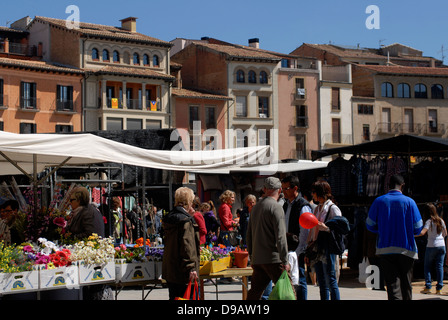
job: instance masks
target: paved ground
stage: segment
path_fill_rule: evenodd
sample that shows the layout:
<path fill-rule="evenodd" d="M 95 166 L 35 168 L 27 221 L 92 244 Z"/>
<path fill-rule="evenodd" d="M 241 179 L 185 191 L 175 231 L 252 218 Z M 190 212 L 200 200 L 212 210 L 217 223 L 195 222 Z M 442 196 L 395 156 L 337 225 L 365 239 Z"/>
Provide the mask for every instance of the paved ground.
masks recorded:
<path fill-rule="evenodd" d="M 341 300 L 387 300 L 387 295 L 385 291 L 373 290 L 367 288 L 357 280 L 355 273 L 348 269 L 344 269 L 341 274 L 339 285 Z M 228 284 L 218 284 L 218 300 L 222 301 L 229 300 L 242 300 L 242 285 L 238 282 Z M 428 294 L 419 294 L 424 286 L 424 280 L 416 280 L 413 284 L 413 300 L 448 300 L 448 281 L 444 282 L 446 286 L 442 290 L 442 295 Z M 142 288 L 128 287 L 118 293 L 117 300 L 142 300 Z M 145 300 L 168 300 L 168 290 L 158 285 L 148 295 L 149 289 L 145 290 L 144 295 L 148 294 Z M 216 287 L 211 283 L 204 284 L 205 300 L 217 300 L 216 293 Z M 308 287 L 308 300 L 320 300 L 319 291 L 318 287 L 311 284 Z M 435 293 L 435 287 L 431 290 Z M 250 289 L 250 281 L 249 286 Z"/>

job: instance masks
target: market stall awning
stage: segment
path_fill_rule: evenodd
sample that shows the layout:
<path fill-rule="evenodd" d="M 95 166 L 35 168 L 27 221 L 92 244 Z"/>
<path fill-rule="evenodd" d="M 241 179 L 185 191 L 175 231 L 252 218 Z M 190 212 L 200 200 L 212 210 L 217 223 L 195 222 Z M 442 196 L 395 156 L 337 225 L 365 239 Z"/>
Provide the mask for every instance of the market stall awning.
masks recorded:
<path fill-rule="evenodd" d="M 328 164 L 328 161 L 322 161 L 300 160 L 295 160 L 297 161 L 292 161 L 275 163 L 263 165 L 247 166 L 241 166 L 236 168 L 232 168 L 212 169 L 201 171 L 196 171 L 196 173 L 209 174 L 225 174 L 243 172 L 256 172 L 262 175 L 270 175 L 276 173 L 282 173 L 297 172 L 307 170 L 319 169 L 326 168 Z"/>
<path fill-rule="evenodd" d="M 181 171 L 188 171 L 229 168 L 235 168 L 245 164 L 258 164 L 260 159 L 264 159 L 268 153 L 269 147 L 265 146 L 204 151 L 149 150 L 114 141 L 90 134 L 17 134 L 5 132 L 0 132 L 0 175 L 17 174 L 26 174 L 31 178 L 33 173 L 40 172 L 46 167 L 55 167 L 63 165 L 82 165 L 107 162 L 166 170 Z"/>
<path fill-rule="evenodd" d="M 406 134 L 351 146 L 341 147 L 328 149 L 316 150 L 312 150 L 312 161 L 335 154 L 368 154 L 410 156 L 448 156 L 448 139 L 424 136 L 418 136 Z"/>

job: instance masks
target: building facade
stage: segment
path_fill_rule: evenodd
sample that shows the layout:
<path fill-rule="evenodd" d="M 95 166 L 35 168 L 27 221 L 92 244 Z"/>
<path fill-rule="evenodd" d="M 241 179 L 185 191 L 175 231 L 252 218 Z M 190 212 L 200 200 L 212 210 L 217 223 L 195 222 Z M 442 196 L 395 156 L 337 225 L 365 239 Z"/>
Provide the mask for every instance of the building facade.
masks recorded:
<path fill-rule="evenodd" d="M 30 44 L 42 43 L 43 61 L 51 61 L 81 69 L 87 73 L 82 86 L 83 100 L 83 131 L 108 130 L 122 130 L 158 128 L 172 128 L 171 117 L 171 84 L 175 79 L 170 74 L 170 60 L 169 55 L 170 43 L 141 34 L 136 31 L 136 18 L 132 17 L 121 20 L 121 27 L 116 27 L 85 23 L 80 23 L 79 28 L 68 28 L 65 20 L 42 17 L 36 17 L 29 26 L 30 38 Z"/>

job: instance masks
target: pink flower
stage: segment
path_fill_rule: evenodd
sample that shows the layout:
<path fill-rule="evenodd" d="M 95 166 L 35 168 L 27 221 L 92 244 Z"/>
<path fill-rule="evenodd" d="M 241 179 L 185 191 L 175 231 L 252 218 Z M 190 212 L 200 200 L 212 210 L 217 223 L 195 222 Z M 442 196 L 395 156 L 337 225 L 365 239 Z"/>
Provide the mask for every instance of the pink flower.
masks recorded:
<path fill-rule="evenodd" d="M 62 217 L 57 217 L 53 219 L 53 223 L 58 226 L 64 228 L 67 226 L 67 221 Z"/>

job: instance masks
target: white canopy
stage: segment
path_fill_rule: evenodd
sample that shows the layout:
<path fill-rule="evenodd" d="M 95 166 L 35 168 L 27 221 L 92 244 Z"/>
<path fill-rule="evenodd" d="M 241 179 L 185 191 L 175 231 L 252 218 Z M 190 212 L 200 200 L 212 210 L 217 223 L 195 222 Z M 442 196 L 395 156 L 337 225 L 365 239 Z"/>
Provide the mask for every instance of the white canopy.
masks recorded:
<path fill-rule="evenodd" d="M 206 171 L 210 169 L 224 169 L 237 168 L 246 164 L 257 165 L 265 163 L 269 160 L 268 155 L 269 146 L 202 151 L 173 151 L 149 150 L 117 142 L 91 134 L 17 134 L 5 132 L 0 132 L 0 175 L 15 174 L 26 174 L 31 178 L 33 173 L 42 171 L 46 167 L 57 167 L 61 165 L 81 165 L 108 162 L 167 170 L 193 172 L 198 171 Z"/>

